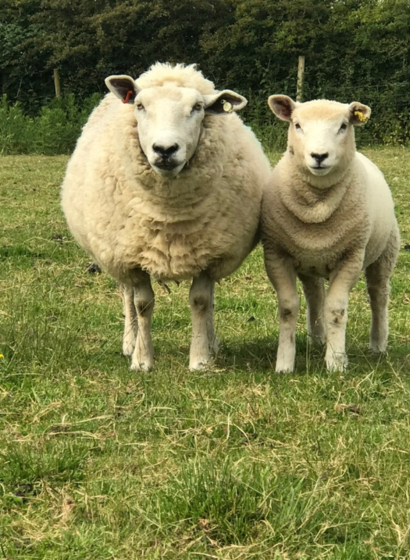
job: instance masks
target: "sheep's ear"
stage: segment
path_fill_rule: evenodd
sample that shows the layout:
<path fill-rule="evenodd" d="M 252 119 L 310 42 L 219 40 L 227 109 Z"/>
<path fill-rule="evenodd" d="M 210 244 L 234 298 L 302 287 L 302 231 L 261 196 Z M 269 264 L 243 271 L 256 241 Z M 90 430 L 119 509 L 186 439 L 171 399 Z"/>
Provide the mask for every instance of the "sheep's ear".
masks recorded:
<path fill-rule="evenodd" d="M 350 123 L 354 125 L 362 125 L 366 123 L 370 117 L 371 113 L 371 109 L 367 106 L 358 102 L 354 102 L 349 105 Z"/>
<path fill-rule="evenodd" d="M 134 80 L 130 77 L 126 75 L 114 75 L 106 78 L 105 83 L 110 91 L 116 95 L 123 103 L 133 103 L 138 93 L 138 89 Z"/>
<path fill-rule="evenodd" d="M 292 113 L 296 106 L 296 104 L 290 97 L 283 95 L 273 95 L 268 98 L 268 104 L 273 113 L 280 119 L 286 121 L 290 122 Z"/>
<path fill-rule="evenodd" d="M 205 111 L 212 114 L 224 114 L 238 111 L 245 107 L 247 103 L 247 99 L 235 92 L 230 90 L 224 90 L 216 94 L 203 96 Z"/>

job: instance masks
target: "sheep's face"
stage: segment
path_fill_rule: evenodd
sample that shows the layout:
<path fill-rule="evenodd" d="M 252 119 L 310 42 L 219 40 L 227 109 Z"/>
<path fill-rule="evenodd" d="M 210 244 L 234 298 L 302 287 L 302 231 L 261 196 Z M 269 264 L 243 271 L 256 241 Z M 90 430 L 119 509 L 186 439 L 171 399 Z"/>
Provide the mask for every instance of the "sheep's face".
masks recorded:
<path fill-rule="evenodd" d="M 201 128 L 201 124 L 205 114 L 204 101 L 199 93 L 195 90 L 190 88 L 168 87 L 161 86 L 141 90 L 135 100 L 136 116 L 141 147 L 153 169 L 161 175 L 173 177 L 177 175 L 194 154 L 198 144 Z"/>
<path fill-rule="evenodd" d="M 338 175 L 355 154 L 354 125 L 364 124 L 370 116 L 370 108 L 358 102 L 354 102 L 349 105 L 327 100 L 320 100 L 303 103 L 296 103 L 287 96 L 274 95 L 269 98 L 268 102 L 271 109 L 279 118 L 290 123 L 288 135 L 288 150 L 293 156 L 298 167 L 305 175 L 319 177 L 331 175 Z M 331 182 L 327 178 L 323 183 L 323 187 L 330 186 Z M 320 180 L 314 180 L 315 186 L 322 186 Z"/>
<path fill-rule="evenodd" d="M 247 102 L 245 98 L 229 90 L 209 95 L 203 95 L 194 88 L 180 87 L 171 83 L 160 86 L 149 87 L 139 90 L 134 80 L 127 76 L 113 76 L 106 79 L 107 87 L 125 103 L 133 103 L 135 108 L 135 115 L 138 125 L 138 131 L 140 146 L 153 170 L 164 177 L 171 178 L 176 177 L 195 154 L 201 136 L 202 122 L 206 114 L 223 115 L 240 109 L 245 106 Z"/>

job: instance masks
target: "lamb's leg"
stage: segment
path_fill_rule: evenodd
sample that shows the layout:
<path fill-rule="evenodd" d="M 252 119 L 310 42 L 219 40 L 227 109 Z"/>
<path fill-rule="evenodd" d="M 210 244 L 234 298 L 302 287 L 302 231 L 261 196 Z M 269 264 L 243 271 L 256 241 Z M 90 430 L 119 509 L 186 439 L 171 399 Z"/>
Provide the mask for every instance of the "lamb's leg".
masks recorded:
<path fill-rule="evenodd" d="M 270 255 L 265 250 L 265 265 L 269 278 L 277 292 L 278 300 L 279 326 L 279 336 L 276 366 L 276 372 L 281 373 L 286 373 L 293 372 L 296 352 L 296 345 L 295 341 L 297 318 L 299 310 L 299 300 L 296 283 L 296 273 L 290 259 L 285 259 L 276 255 Z"/>
<path fill-rule="evenodd" d="M 198 277 L 194 278 L 190 291 L 189 298 L 191 310 L 192 324 L 192 338 L 190 350 L 190 361 L 189 366 L 190 370 L 200 370 L 206 368 L 212 361 L 218 349 L 218 341 L 215 334 L 213 317 L 214 307 L 214 281 L 210 279 L 206 273 L 202 273 Z"/>
<path fill-rule="evenodd" d="M 153 366 L 153 348 L 151 336 L 151 319 L 154 306 L 154 293 L 152 289 L 149 275 L 144 271 L 136 269 L 133 272 L 132 280 L 133 284 L 133 299 L 138 321 L 138 328 L 135 346 L 132 356 L 131 369 L 138 370 L 149 371 Z"/>
<path fill-rule="evenodd" d="M 137 315 L 134 302 L 134 294 L 133 287 L 128 285 L 121 285 L 123 299 L 124 321 L 123 348 L 123 354 L 126 356 L 132 356 L 135 347 L 138 329 L 138 324 Z"/>
<path fill-rule="evenodd" d="M 331 275 L 329 281 L 329 288 L 325 303 L 325 318 L 327 337 L 326 356 L 325 358 L 328 371 L 345 371 L 347 364 L 347 357 L 345 351 L 345 342 L 348 311 L 348 304 L 349 294 L 351 290 L 356 283 L 360 275 L 364 254 L 360 254 L 348 261 L 343 262 Z"/>
<path fill-rule="evenodd" d="M 384 352 L 387 346 L 388 332 L 388 316 L 389 282 L 389 275 L 385 269 L 380 259 L 367 268 L 365 272 L 367 284 L 367 289 L 372 313 L 369 348 L 376 352 Z"/>
<path fill-rule="evenodd" d="M 325 298 L 324 279 L 317 277 L 311 277 L 299 274 L 299 277 L 302 283 L 307 305 L 307 330 L 314 343 L 324 344 L 326 340 L 326 332 L 324 320 L 324 306 Z"/>
<path fill-rule="evenodd" d="M 399 238 L 398 231 L 394 231 L 392 234 L 386 249 L 376 262 L 372 263 L 365 271 L 368 292 L 372 315 L 369 348 L 376 352 L 383 352 L 387 349 L 388 329 L 388 305 L 390 289 L 390 278 L 396 262 L 399 245 Z"/>

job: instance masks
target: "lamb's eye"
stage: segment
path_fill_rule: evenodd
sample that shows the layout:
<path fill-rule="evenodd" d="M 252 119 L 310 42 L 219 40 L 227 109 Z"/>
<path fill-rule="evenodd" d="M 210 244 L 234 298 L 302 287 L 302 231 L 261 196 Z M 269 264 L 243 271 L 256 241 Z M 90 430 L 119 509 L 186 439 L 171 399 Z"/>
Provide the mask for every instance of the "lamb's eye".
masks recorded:
<path fill-rule="evenodd" d="M 294 123 L 295 129 L 297 130 L 301 130 L 301 127 L 299 123 Z"/>
<path fill-rule="evenodd" d="M 348 124 L 344 123 L 340 126 L 339 133 L 345 130 L 346 130 L 347 126 L 347 125 Z"/>
<path fill-rule="evenodd" d="M 202 109 L 202 105 L 201 103 L 197 103 L 193 106 L 192 111 L 193 112 L 200 111 Z"/>
<path fill-rule="evenodd" d="M 142 103 L 141 102 L 137 102 L 136 105 L 137 110 L 140 111 L 144 110 L 144 107 Z"/>

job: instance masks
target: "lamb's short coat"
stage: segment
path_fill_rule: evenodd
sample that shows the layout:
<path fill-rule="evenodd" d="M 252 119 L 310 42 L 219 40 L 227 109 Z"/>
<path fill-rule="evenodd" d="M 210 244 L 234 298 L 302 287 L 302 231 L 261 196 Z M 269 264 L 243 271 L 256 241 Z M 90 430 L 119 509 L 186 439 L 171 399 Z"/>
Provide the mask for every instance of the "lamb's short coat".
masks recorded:
<path fill-rule="evenodd" d="M 263 196 L 262 209 L 262 237 L 267 272 L 278 294 L 280 329 L 276 371 L 281 372 L 293 371 L 295 356 L 295 340 L 296 320 L 299 304 L 296 283 L 297 276 L 301 279 L 308 304 L 308 329 L 312 337 L 327 344 L 326 361 L 329 370 L 341 370 L 346 366 L 345 335 L 349 292 L 358 280 L 361 270 L 365 270 L 372 312 L 372 324 L 369 347 L 376 351 L 386 350 L 388 329 L 387 312 L 390 276 L 396 261 L 399 244 L 399 235 L 391 193 L 382 173 L 369 159 L 356 151 L 353 126 L 365 122 L 370 114 L 370 109 L 359 103 L 345 104 L 324 100 L 296 104 L 287 96 L 271 96 L 268 101 L 272 111 L 280 118 L 290 122 L 287 151 L 275 168 Z M 329 289 L 325 298 L 323 279 L 329 279 Z"/>

